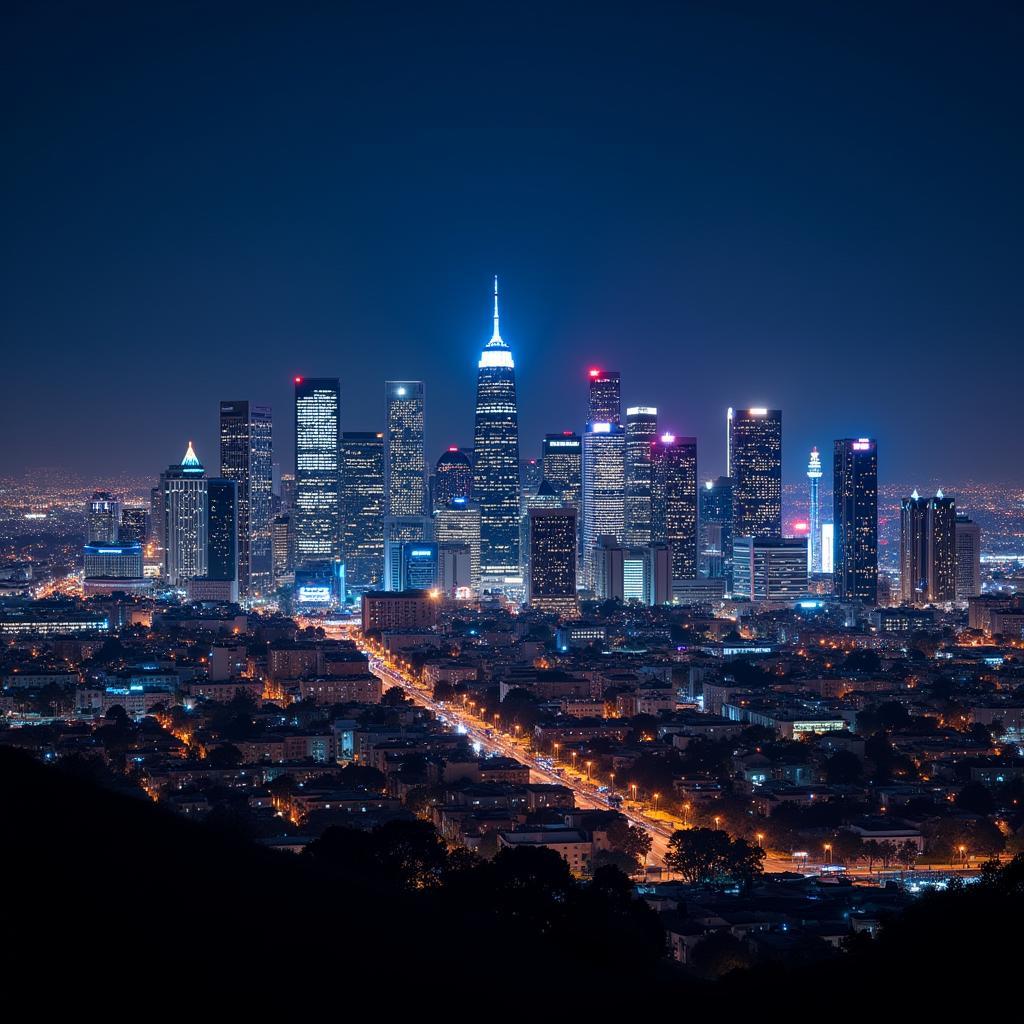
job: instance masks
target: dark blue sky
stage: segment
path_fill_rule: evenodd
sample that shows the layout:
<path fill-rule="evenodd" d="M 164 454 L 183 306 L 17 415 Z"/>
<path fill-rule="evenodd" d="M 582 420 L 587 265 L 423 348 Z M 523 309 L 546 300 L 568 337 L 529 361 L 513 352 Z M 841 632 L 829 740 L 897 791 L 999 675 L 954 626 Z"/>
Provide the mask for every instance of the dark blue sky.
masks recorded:
<path fill-rule="evenodd" d="M 1024 481 L 1020 420 L 1024 147 L 1021 129 L 1023 22 L 1020 5 L 717 3 L 628 4 L 8 4 L 0 44 L 5 146 L 0 168 L 4 452 L 0 473 L 41 465 L 156 473 L 192 439 L 214 469 L 217 399 L 247 397 L 274 405 L 279 462 L 291 468 L 291 376 L 341 376 L 344 429 L 380 429 L 385 377 L 426 380 L 429 458 L 447 444 L 471 442 L 476 355 L 490 334 L 489 275 L 502 277 L 504 335 L 518 359 L 523 455 L 536 452 L 542 432 L 581 426 L 589 364 L 621 370 L 626 403 L 658 404 L 665 427 L 699 436 L 702 476 L 724 469 L 724 410 L 729 404 L 783 407 L 787 477 L 802 474 L 809 445 L 860 433 L 878 436 L 883 478 Z"/>

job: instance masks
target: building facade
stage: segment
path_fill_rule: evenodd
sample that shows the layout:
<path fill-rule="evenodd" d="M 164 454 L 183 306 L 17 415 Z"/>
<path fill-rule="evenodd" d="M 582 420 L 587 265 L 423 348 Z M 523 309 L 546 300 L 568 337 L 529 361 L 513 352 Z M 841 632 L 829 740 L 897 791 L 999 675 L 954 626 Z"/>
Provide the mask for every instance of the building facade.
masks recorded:
<path fill-rule="evenodd" d="M 878 572 L 877 445 L 871 438 L 837 439 L 834 444 L 833 482 L 834 546 L 833 567 L 833 592 L 841 601 L 858 601 L 870 604 L 877 604 Z"/>
<path fill-rule="evenodd" d="M 530 549 L 528 583 L 528 600 L 531 607 L 573 618 L 579 613 L 576 593 L 577 577 L 576 554 L 576 509 L 570 506 L 556 508 L 531 508 L 528 513 Z"/>
<path fill-rule="evenodd" d="M 342 536 L 347 585 L 357 589 L 379 589 L 382 585 L 384 564 L 385 446 L 383 432 L 342 432 L 342 503 L 343 513 Z"/>
<path fill-rule="evenodd" d="M 689 580 L 697 577 L 697 543 L 698 521 L 697 476 L 697 443 L 694 437 L 678 437 L 668 432 L 660 436 L 651 449 L 652 487 L 652 541 L 669 545 L 672 555 L 672 575 L 674 580 Z"/>
<path fill-rule="evenodd" d="M 782 469 L 782 411 L 764 408 L 730 409 L 727 415 L 727 475 L 733 480 L 733 536 L 764 537 L 782 537 L 781 495 Z"/>
<path fill-rule="evenodd" d="M 625 472 L 624 543 L 634 546 L 642 546 L 650 543 L 652 538 L 652 467 L 651 460 L 652 448 L 657 438 L 657 408 L 649 406 L 627 407 L 625 425 Z"/>
<path fill-rule="evenodd" d="M 600 421 L 588 423 L 582 439 L 582 507 L 583 522 L 581 531 L 580 550 L 582 565 L 581 577 L 585 588 L 594 589 L 594 551 L 600 537 L 611 536 L 621 544 L 625 526 L 625 432 L 621 424 Z"/>
<path fill-rule="evenodd" d="M 341 478 L 340 443 L 340 381 L 336 378 L 296 378 L 295 383 L 295 504 L 292 509 L 296 566 L 331 560 L 340 553 L 341 542 L 340 519 Z"/>
<path fill-rule="evenodd" d="M 385 385 L 386 415 L 385 446 L 385 514 L 393 516 L 422 515 L 426 513 L 425 406 L 425 384 L 420 381 L 387 381 Z"/>

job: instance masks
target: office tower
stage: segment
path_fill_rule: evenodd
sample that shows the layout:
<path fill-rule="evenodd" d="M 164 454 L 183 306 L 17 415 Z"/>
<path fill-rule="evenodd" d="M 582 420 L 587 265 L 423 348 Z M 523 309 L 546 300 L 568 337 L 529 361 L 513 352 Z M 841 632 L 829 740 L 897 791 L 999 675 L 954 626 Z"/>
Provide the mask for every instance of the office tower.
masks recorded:
<path fill-rule="evenodd" d="M 788 603 L 798 599 L 808 593 L 807 538 L 756 538 L 735 536 L 733 543 L 733 597 L 768 603 Z"/>
<path fill-rule="evenodd" d="M 448 507 L 455 498 L 470 499 L 472 495 L 473 467 L 467 455 L 456 446 L 450 446 L 438 459 L 435 466 L 433 494 L 433 509 L 442 509 Z"/>
<path fill-rule="evenodd" d="M 697 528 L 698 510 L 697 487 L 697 441 L 691 437 L 679 437 L 666 432 L 658 438 L 651 449 L 652 503 L 652 538 L 655 542 L 668 544 L 672 552 L 672 575 L 674 581 L 691 580 L 697 577 Z"/>
<path fill-rule="evenodd" d="M 432 522 L 429 517 L 421 515 L 414 516 L 385 516 L 383 524 L 384 564 L 384 589 L 394 591 L 401 590 L 401 550 L 403 544 L 412 542 L 427 543 L 432 542 Z"/>
<path fill-rule="evenodd" d="M 822 466 L 818 450 L 815 446 L 811 451 L 807 472 L 809 484 L 808 541 L 809 572 L 814 575 L 822 574 L 820 526 L 819 486 L 822 475 Z"/>
<path fill-rule="evenodd" d="M 955 530 L 956 540 L 956 578 L 955 597 L 958 602 L 966 602 L 971 598 L 981 594 L 981 535 L 980 526 L 965 515 L 957 514 Z"/>
<path fill-rule="evenodd" d="M 513 356 L 499 333 L 497 281 L 495 277 L 493 335 L 483 350 L 478 365 L 474 443 L 475 458 L 473 496 L 481 511 L 481 572 L 484 577 L 515 575 L 519 570 L 519 527 L 520 505 L 518 420 Z"/>
<path fill-rule="evenodd" d="M 621 543 L 624 529 L 625 471 L 624 461 L 625 445 L 625 431 L 621 425 L 609 422 L 593 422 L 588 424 L 582 439 L 582 505 L 583 523 L 581 531 L 580 550 L 582 565 L 582 580 L 585 588 L 592 589 L 594 584 L 594 549 L 600 537 L 611 536 Z"/>
<path fill-rule="evenodd" d="M 418 381 L 387 381 L 385 385 L 386 409 L 385 454 L 385 514 L 393 516 L 424 515 L 426 511 L 426 463 L 424 429 L 425 407 L 425 384 Z"/>
<path fill-rule="evenodd" d="M 290 515 L 284 514 L 275 517 L 272 521 L 272 558 L 274 587 L 279 587 L 293 580 L 294 562 L 292 520 Z"/>
<path fill-rule="evenodd" d="M 595 556 L 595 591 L 601 599 L 654 605 L 670 603 L 673 599 L 672 556 L 670 547 L 665 544 L 653 544 L 639 547 L 620 545 L 611 538 L 602 538 L 597 546 Z"/>
<path fill-rule="evenodd" d="M 564 504 L 561 497 L 548 481 L 542 479 L 533 492 L 524 497 L 523 506 L 523 513 L 520 523 L 520 545 L 521 571 L 525 579 L 528 575 L 529 565 L 529 511 L 533 508 L 561 508 Z"/>
<path fill-rule="evenodd" d="M 727 474 L 733 481 L 733 536 L 781 537 L 782 411 L 762 408 L 740 409 L 729 408 L 727 416 Z"/>
<path fill-rule="evenodd" d="M 457 496 L 444 507 L 436 510 L 434 516 L 434 538 L 439 546 L 466 545 L 470 554 L 469 579 L 465 585 L 478 593 L 480 586 L 481 558 L 481 516 L 479 507 L 467 500 L 466 496 Z"/>
<path fill-rule="evenodd" d="M 528 601 L 531 607 L 565 617 L 578 616 L 576 549 L 576 509 L 570 506 L 557 508 L 531 508 L 528 513 L 530 547 L 528 585 Z"/>
<path fill-rule="evenodd" d="M 120 579 L 129 580 L 141 580 L 143 576 L 143 559 L 141 545 L 136 541 L 119 541 L 114 543 L 94 542 L 87 543 L 84 548 L 84 577 L 86 581 L 99 579 L 110 580 Z"/>
<path fill-rule="evenodd" d="M 872 438 L 838 439 L 834 443 L 833 497 L 834 522 L 833 592 L 840 601 L 858 601 L 873 604 L 877 602 L 877 444 Z"/>
<path fill-rule="evenodd" d="M 657 436 L 657 411 L 656 407 L 634 406 L 626 409 L 625 438 L 625 472 L 624 543 L 634 546 L 641 546 L 651 543 L 652 518 L 651 499 L 652 478 L 651 473 L 651 450 Z"/>
<path fill-rule="evenodd" d="M 343 546 L 347 587 L 358 589 L 376 589 L 382 585 L 384 564 L 385 445 L 383 432 L 342 432 L 342 472 Z"/>
<path fill-rule="evenodd" d="M 208 524 L 207 479 L 203 468 L 190 441 L 181 464 L 172 464 L 160 477 L 164 551 L 164 570 L 167 583 L 173 587 L 182 586 L 193 578 L 205 576 L 207 572 Z"/>
<path fill-rule="evenodd" d="M 87 507 L 86 541 L 90 544 L 115 544 L 119 538 L 120 503 L 109 493 L 96 491 L 92 496 Z"/>
<path fill-rule="evenodd" d="M 438 586 L 438 544 L 431 542 L 402 542 L 400 561 L 400 582 L 399 587 L 400 591 L 421 590 L 432 590 Z"/>
<path fill-rule="evenodd" d="M 721 476 L 712 480 L 707 480 L 699 493 L 700 553 L 700 574 L 708 578 L 725 579 L 727 592 L 731 590 L 732 568 L 733 506 L 733 490 L 731 477 Z"/>
<path fill-rule="evenodd" d="M 149 536 L 150 530 L 150 508 L 144 505 L 124 505 L 121 510 L 118 532 L 118 538 L 121 543 L 129 544 L 134 543 L 145 544 Z"/>
<path fill-rule="evenodd" d="M 472 582 L 472 554 L 469 544 L 448 542 L 438 544 L 438 569 L 437 586 L 444 594 L 459 599 L 469 599 L 475 591 Z"/>
<path fill-rule="evenodd" d="M 944 496 L 941 490 L 932 498 L 921 497 L 915 489 L 912 495 L 901 502 L 900 565 L 901 599 L 905 603 L 917 605 L 951 602 L 956 599 L 957 539 L 955 500 Z"/>
<path fill-rule="evenodd" d="M 542 444 L 542 456 L 541 465 L 542 475 L 562 498 L 565 503 L 579 509 L 581 500 L 582 456 L 582 444 L 580 436 L 570 431 L 545 435 Z"/>
<path fill-rule="evenodd" d="M 206 579 L 231 582 L 237 584 L 231 596 L 236 600 L 240 591 L 239 574 L 240 543 L 239 538 L 239 519 L 240 501 L 238 495 L 238 481 L 230 478 L 212 478 L 207 481 L 208 524 L 207 531 L 208 541 Z"/>
<path fill-rule="evenodd" d="M 521 515 L 525 516 L 526 499 L 535 494 L 543 479 L 543 465 L 540 459 L 521 459 L 520 466 L 520 505 Z"/>
<path fill-rule="evenodd" d="M 621 402 L 620 375 L 618 371 L 606 371 L 599 369 L 588 370 L 589 386 L 588 422 L 607 422 L 615 424 L 621 424 Z"/>
<path fill-rule="evenodd" d="M 821 524 L 821 549 L 822 575 L 832 575 L 834 571 L 834 549 L 835 545 L 834 524 L 830 522 Z"/>
<path fill-rule="evenodd" d="M 283 513 L 289 513 L 295 508 L 296 502 L 296 479 L 294 474 L 285 473 L 281 475 L 280 486 L 280 508 Z"/>
<path fill-rule="evenodd" d="M 272 415 L 270 407 L 253 404 L 246 400 L 220 401 L 220 470 L 222 478 L 234 480 L 237 485 L 237 510 L 238 526 L 237 551 L 239 593 L 251 597 L 266 593 L 272 586 L 271 522 L 273 490 Z"/>
<path fill-rule="evenodd" d="M 340 551 L 341 538 L 340 521 L 341 482 L 340 471 L 340 381 L 336 378 L 309 378 L 295 377 L 295 459 L 296 467 L 294 516 L 295 556 L 297 566 L 315 562 L 332 560 Z"/>

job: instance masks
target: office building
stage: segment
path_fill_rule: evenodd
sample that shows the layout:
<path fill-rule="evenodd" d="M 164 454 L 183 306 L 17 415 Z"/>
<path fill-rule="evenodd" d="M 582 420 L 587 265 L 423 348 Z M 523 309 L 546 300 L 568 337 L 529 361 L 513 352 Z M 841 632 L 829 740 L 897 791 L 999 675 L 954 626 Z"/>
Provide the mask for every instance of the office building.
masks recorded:
<path fill-rule="evenodd" d="M 500 336 L 497 283 L 495 277 L 494 295 L 493 334 L 483 350 L 478 363 L 474 441 L 474 468 L 473 497 L 481 511 L 481 574 L 494 580 L 517 575 L 519 571 L 519 535 L 520 501 L 518 420 L 514 362 L 510 349 Z"/>
<path fill-rule="evenodd" d="M 542 442 L 542 456 L 541 463 L 542 475 L 560 496 L 565 504 L 571 505 L 579 510 L 581 502 L 582 458 L 582 442 L 580 436 L 569 430 L 562 433 L 546 434 Z"/>
<path fill-rule="evenodd" d="M 733 499 L 732 479 L 722 476 L 705 482 L 699 492 L 700 556 L 699 573 L 706 578 L 724 579 L 727 593 L 731 590 Z"/>
<path fill-rule="evenodd" d="M 966 602 L 971 598 L 981 594 L 981 535 L 980 526 L 965 515 L 957 514 L 955 530 L 956 540 L 956 576 L 955 597 L 957 602 Z"/>
<path fill-rule="evenodd" d="M 795 601 L 808 594 L 807 538 L 756 538 L 735 536 L 733 543 L 733 597 L 757 602 L 782 604 Z"/>
<path fill-rule="evenodd" d="M 246 596 L 255 597 L 270 591 L 272 585 L 271 523 L 273 492 L 272 412 L 269 407 L 254 404 L 246 400 L 220 401 L 220 472 L 222 478 L 234 480 L 237 486 L 237 554 L 239 593 Z"/>
<path fill-rule="evenodd" d="M 355 589 L 378 589 L 382 586 L 384 563 L 385 447 L 383 432 L 346 432 L 342 433 L 342 534 L 347 587 Z"/>
<path fill-rule="evenodd" d="M 548 481 L 542 479 L 533 492 L 524 496 L 523 507 L 523 513 L 520 523 L 520 544 L 521 572 L 524 578 L 528 576 L 529 564 L 529 511 L 533 508 L 562 508 L 564 503 L 561 497 Z"/>
<path fill-rule="evenodd" d="M 822 570 L 822 575 L 832 575 L 834 571 L 834 525 L 830 522 L 821 524 L 821 548 Z"/>
<path fill-rule="evenodd" d="M 531 607 L 565 617 L 574 617 L 578 614 L 576 550 L 576 509 L 569 505 L 556 508 L 531 508 L 528 513 L 530 547 L 528 585 L 528 601 Z"/>
<path fill-rule="evenodd" d="M 833 592 L 840 601 L 858 601 L 870 604 L 877 603 L 878 514 L 877 509 L 877 443 L 871 438 L 838 439 L 834 443 L 833 499 L 834 524 Z"/>
<path fill-rule="evenodd" d="M 114 580 L 141 580 L 143 576 L 143 559 L 141 546 L 138 541 L 113 543 L 93 542 L 87 543 L 84 548 L 84 577 L 86 581 L 95 579 Z"/>
<path fill-rule="evenodd" d="M 595 592 L 600 599 L 654 605 L 671 603 L 673 597 L 672 552 L 667 544 L 654 544 L 643 546 L 628 546 L 617 543 L 613 538 L 600 538 L 595 553 Z"/>
<path fill-rule="evenodd" d="M 954 499 L 945 497 L 941 490 L 932 498 L 921 497 L 915 489 L 912 495 L 901 503 L 900 558 L 900 576 L 901 598 L 904 603 L 921 606 L 956 601 L 957 551 L 957 519 Z"/>
<path fill-rule="evenodd" d="M 238 583 L 239 559 L 238 521 L 239 505 L 237 480 L 225 478 L 212 478 L 207 481 L 207 530 L 208 546 L 205 579 Z M 235 588 L 234 595 L 230 600 L 236 600 L 240 591 L 240 586 Z"/>
<path fill-rule="evenodd" d="M 727 475 L 733 480 L 733 536 L 782 537 L 781 497 L 782 465 L 782 411 L 764 408 L 730 409 L 727 414 Z"/>
<path fill-rule="evenodd" d="M 433 542 L 414 541 L 402 543 L 400 550 L 400 591 L 425 589 L 432 590 L 438 587 L 438 545 Z"/>
<path fill-rule="evenodd" d="M 621 424 L 621 398 L 620 375 L 619 371 L 607 371 L 595 368 L 588 371 L 589 387 L 588 422 L 606 422 L 616 424 Z"/>
<path fill-rule="evenodd" d="M 273 582 L 275 588 L 294 582 L 294 555 L 292 521 L 290 515 L 284 514 L 275 517 L 272 522 L 272 550 Z"/>
<path fill-rule="evenodd" d="M 292 509 L 296 566 L 331 560 L 341 552 L 340 503 L 341 499 L 340 420 L 340 381 L 336 378 L 309 378 L 295 377 L 295 501 Z"/>
<path fill-rule="evenodd" d="M 118 540 L 122 543 L 138 543 L 143 546 L 149 538 L 150 532 L 150 508 L 145 505 L 123 505 L 121 511 L 118 532 Z"/>
<path fill-rule="evenodd" d="M 652 538 L 652 482 L 651 451 L 657 437 L 657 408 L 648 406 L 627 407 L 625 426 L 625 476 L 624 543 L 634 546 L 648 545 Z"/>
<path fill-rule="evenodd" d="M 434 510 L 446 508 L 457 498 L 469 500 L 472 496 L 473 466 L 468 456 L 456 446 L 451 446 L 438 458 L 435 468 L 432 506 Z"/>
<path fill-rule="evenodd" d="M 694 579 L 697 575 L 697 528 L 698 510 L 697 487 L 697 439 L 690 437 L 678 437 L 670 433 L 663 433 L 651 447 L 652 509 L 652 538 L 654 542 L 667 544 L 672 550 L 672 580 Z"/>
<path fill-rule="evenodd" d="M 430 543 L 433 539 L 432 522 L 429 517 L 422 515 L 414 516 L 385 516 L 383 524 L 384 566 L 384 588 L 389 591 L 401 591 L 401 549 L 403 544 L 411 542 Z"/>
<path fill-rule="evenodd" d="M 207 477 L 190 441 L 180 464 L 172 464 L 160 477 L 160 488 L 162 512 L 162 536 L 164 548 L 164 571 L 167 583 L 173 587 L 183 586 L 192 578 L 205 576 L 207 571 L 208 529 Z"/>
<path fill-rule="evenodd" d="M 582 562 L 581 576 L 584 588 L 592 589 L 594 585 L 594 550 L 600 537 L 611 536 L 621 543 L 624 530 L 625 475 L 624 457 L 625 449 L 625 429 L 619 424 L 603 421 L 588 423 L 582 439 L 582 505 L 583 523 L 581 531 L 580 551 Z"/>
<path fill-rule="evenodd" d="M 120 504 L 109 492 L 95 492 L 88 503 L 86 513 L 86 543 L 91 544 L 115 544 L 119 538 Z"/>
<path fill-rule="evenodd" d="M 470 563 L 468 579 L 458 585 L 470 587 L 473 592 L 479 592 L 481 568 L 481 517 L 479 507 L 462 496 L 457 496 L 446 506 L 435 511 L 434 518 L 434 538 L 439 547 L 455 545 L 465 545 L 469 551 Z"/>
<path fill-rule="evenodd" d="M 385 452 L 385 514 L 392 516 L 422 515 L 426 513 L 426 465 L 424 427 L 425 419 L 425 384 L 419 381 L 387 381 L 385 385 L 386 411 Z"/>
<path fill-rule="evenodd" d="M 463 600 L 471 598 L 477 589 L 473 584 L 472 569 L 472 553 L 470 545 L 464 543 L 446 542 L 438 544 L 438 566 L 437 587 L 446 595 L 456 599 Z"/>
<path fill-rule="evenodd" d="M 367 592 L 362 597 L 362 631 L 366 633 L 372 631 L 404 631 L 430 629 L 436 624 L 438 612 L 441 606 L 440 595 L 430 591 L 419 590 L 406 592 Z"/>

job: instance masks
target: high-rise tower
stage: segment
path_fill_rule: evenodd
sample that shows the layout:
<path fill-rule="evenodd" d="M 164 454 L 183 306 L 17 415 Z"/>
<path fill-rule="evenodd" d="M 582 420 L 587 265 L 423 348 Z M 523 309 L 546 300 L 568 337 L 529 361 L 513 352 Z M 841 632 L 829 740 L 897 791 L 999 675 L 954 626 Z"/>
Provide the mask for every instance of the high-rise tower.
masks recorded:
<path fill-rule="evenodd" d="M 588 371 L 589 387 L 588 422 L 607 422 L 615 424 L 621 424 L 621 388 L 620 373 L 616 371 L 608 371 L 595 368 Z"/>
<path fill-rule="evenodd" d="M 698 510 L 697 487 L 697 443 L 694 437 L 677 437 L 670 433 L 664 433 L 656 440 L 651 451 L 652 483 L 652 538 L 654 542 L 668 544 L 671 550 L 673 580 L 691 580 L 697 577 L 697 528 Z"/>
<path fill-rule="evenodd" d="M 955 500 L 944 496 L 941 490 L 932 498 L 921 497 L 916 490 L 901 503 L 900 565 L 901 575 L 901 598 L 906 603 L 917 605 L 951 602 L 956 599 L 956 519 Z"/>
<path fill-rule="evenodd" d="M 834 506 L 834 592 L 840 600 L 874 604 L 877 600 L 877 444 L 872 438 L 836 439 L 834 446 L 833 498 Z"/>
<path fill-rule="evenodd" d="M 782 411 L 764 408 L 730 409 L 728 413 L 727 474 L 733 481 L 734 518 L 733 536 L 782 537 L 781 503 Z"/>
<path fill-rule="evenodd" d="M 651 453 L 657 437 L 657 411 L 656 407 L 636 406 L 626 409 L 625 442 L 625 519 L 623 543 L 629 546 L 643 546 L 651 543 L 652 506 L 651 502 L 652 484 Z"/>
<path fill-rule="evenodd" d="M 610 536 L 621 544 L 624 530 L 625 478 L 625 430 L 620 424 L 603 421 L 588 423 L 582 439 L 582 502 L 583 524 L 581 530 L 580 548 L 581 574 L 584 586 L 591 590 L 595 584 L 595 552 L 600 538 Z"/>
<path fill-rule="evenodd" d="M 425 385 L 419 381 L 386 381 L 385 496 L 386 516 L 426 515 L 425 412 Z"/>
<path fill-rule="evenodd" d="M 380 432 L 346 432 L 342 433 L 343 494 L 342 498 L 343 518 L 342 528 L 346 578 L 346 585 L 359 589 L 373 589 L 379 587 L 383 577 L 384 549 L 384 435 Z"/>
<path fill-rule="evenodd" d="M 192 579 L 205 576 L 207 572 L 208 540 L 208 519 L 207 480 L 204 469 L 190 442 L 181 464 L 172 464 L 160 478 L 160 485 L 165 555 L 165 574 L 168 584 L 173 587 L 182 586 Z"/>
<path fill-rule="evenodd" d="M 240 593 L 251 596 L 268 592 L 272 585 L 271 531 L 272 495 L 272 416 L 270 407 L 256 405 L 246 400 L 220 401 L 220 458 L 221 476 L 237 483 L 237 568 Z"/>
<path fill-rule="evenodd" d="M 809 483 L 808 546 L 808 569 L 811 574 L 821 574 L 822 568 L 820 529 L 819 486 L 822 475 L 822 466 L 818 450 L 815 446 L 811 451 L 807 472 Z"/>
<path fill-rule="evenodd" d="M 340 553 L 341 536 L 340 519 L 340 381 L 336 378 L 315 379 L 295 377 L 295 457 L 296 469 L 294 521 L 295 557 L 297 566 L 330 560 Z"/>
<path fill-rule="evenodd" d="M 511 351 L 500 335 L 499 324 L 497 276 L 494 278 L 494 300 L 493 335 L 482 351 L 478 366 L 474 443 L 475 465 L 474 469 L 473 498 L 481 512 L 481 573 L 483 577 L 515 575 L 519 570 L 519 529 L 520 501 L 518 421 L 514 363 Z"/>

